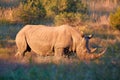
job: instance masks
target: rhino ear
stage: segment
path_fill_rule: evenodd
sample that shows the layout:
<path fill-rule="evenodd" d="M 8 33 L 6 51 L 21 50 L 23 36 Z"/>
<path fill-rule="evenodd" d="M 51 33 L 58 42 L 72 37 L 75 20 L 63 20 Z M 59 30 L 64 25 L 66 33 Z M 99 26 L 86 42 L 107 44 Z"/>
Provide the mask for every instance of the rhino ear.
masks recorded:
<path fill-rule="evenodd" d="M 87 38 L 91 39 L 93 36 L 93 34 L 87 36 L 89 37 Z"/>

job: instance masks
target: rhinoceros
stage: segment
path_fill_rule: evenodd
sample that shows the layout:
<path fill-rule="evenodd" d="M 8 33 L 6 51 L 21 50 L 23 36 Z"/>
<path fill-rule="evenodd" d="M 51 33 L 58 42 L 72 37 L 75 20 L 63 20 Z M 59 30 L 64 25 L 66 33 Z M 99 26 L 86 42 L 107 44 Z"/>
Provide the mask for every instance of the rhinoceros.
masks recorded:
<path fill-rule="evenodd" d="M 18 53 L 17 51 L 16 56 L 21 55 L 21 56 L 25 56 L 25 54 L 28 50 L 29 53 L 31 50 L 38 54 L 43 56 L 54 55 L 55 57 L 59 57 L 64 56 L 66 48 L 69 51 L 75 52 L 79 59 L 86 59 L 90 60 L 98 58 L 102 56 L 105 52 L 105 50 L 104 50 L 100 53 L 99 54 L 91 53 L 91 51 L 88 45 L 89 43 L 89 39 L 93 38 L 92 37 L 91 35 L 87 36 L 83 35 L 83 33 L 82 33 L 76 29 L 68 25 L 62 25 L 58 27 L 51 27 L 43 25 L 26 25 L 20 30 L 16 36 L 16 44 L 18 49 Z"/>

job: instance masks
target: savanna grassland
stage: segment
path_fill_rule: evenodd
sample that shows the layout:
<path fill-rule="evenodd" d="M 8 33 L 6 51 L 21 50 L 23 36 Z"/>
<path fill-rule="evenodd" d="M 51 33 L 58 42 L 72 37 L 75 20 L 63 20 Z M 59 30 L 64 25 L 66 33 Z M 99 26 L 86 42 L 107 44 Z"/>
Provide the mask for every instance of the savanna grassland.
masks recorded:
<path fill-rule="evenodd" d="M 94 34 L 94 36 L 90 41 L 90 47 L 93 48 L 97 47 L 97 53 L 101 50 L 105 48 L 107 48 L 106 52 L 105 53 L 100 59 L 94 60 L 89 62 L 81 61 L 75 56 L 71 56 L 70 59 L 66 58 L 63 58 L 58 62 L 55 61 L 52 56 L 44 57 L 39 56 L 37 55 L 33 52 L 28 52 L 24 58 L 17 58 L 14 56 L 17 51 L 17 48 L 15 44 L 15 37 L 18 31 L 26 24 L 43 24 L 52 26 L 55 25 L 59 25 L 62 23 L 57 19 L 61 19 L 58 17 L 62 15 L 65 16 L 67 12 L 64 14 L 58 15 L 48 10 L 47 15 L 46 13 L 47 17 L 43 18 L 43 23 L 38 21 L 37 23 L 31 22 L 25 22 L 24 24 L 24 20 L 26 20 L 26 17 L 22 22 L 21 18 L 14 20 L 15 17 L 14 17 L 8 14 L 10 13 L 12 14 L 17 8 L 17 4 L 19 4 L 19 0 L 17 2 L 13 0 L 4 0 L 2 1 L 0 0 L 0 7 L 1 5 L 0 11 L 0 80 L 120 80 L 120 31 L 112 28 L 109 23 L 109 17 L 110 13 L 114 12 L 114 10 L 118 7 L 117 3 L 113 2 L 111 2 L 115 0 L 111 0 L 99 1 L 95 0 L 95 5 L 94 2 L 90 1 L 88 14 L 89 12 L 89 18 L 87 17 L 88 20 L 84 22 L 80 22 L 78 25 L 79 21 L 75 24 L 77 29 L 84 32 L 84 34 Z M 48 17 L 54 14 L 58 16 L 55 18 L 57 22 L 52 21 L 53 17 Z M 83 3 L 86 3 L 87 0 L 83 0 Z M 79 15 L 75 18 L 77 19 Z M 47 9 L 49 8 L 46 5 Z M 1 13 L 2 11 L 5 13 Z M 70 14 L 70 16 L 72 15 L 74 14 Z M 63 9 L 62 7 L 60 10 Z M 73 20 L 72 17 L 71 20 Z M 60 0 L 63 1 L 65 0 Z"/>

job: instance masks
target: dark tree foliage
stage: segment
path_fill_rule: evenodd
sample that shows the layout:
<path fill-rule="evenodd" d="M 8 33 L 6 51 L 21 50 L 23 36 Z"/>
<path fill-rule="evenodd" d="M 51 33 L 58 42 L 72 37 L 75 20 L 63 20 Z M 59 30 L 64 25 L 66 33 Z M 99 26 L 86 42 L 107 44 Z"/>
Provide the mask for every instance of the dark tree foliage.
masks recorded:
<path fill-rule="evenodd" d="M 46 16 L 46 12 L 44 7 L 43 7 L 41 2 L 39 1 L 41 0 L 29 0 L 21 2 L 19 7 L 17 11 L 16 10 L 17 15 L 16 13 L 17 17 L 19 17 L 20 21 L 24 22 L 25 23 L 37 23 Z"/>
<path fill-rule="evenodd" d="M 37 23 L 38 22 L 39 23 L 39 21 L 43 21 L 43 19 L 52 19 L 54 21 L 55 18 L 55 23 L 57 21 L 58 24 L 60 19 L 59 19 L 61 17 L 64 18 L 66 20 L 68 19 L 69 20 L 70 19 L 70 21 L 67 22 L 70 22 L 72 17 L 72 20 L 75 20 L 76 21 L 75 19 L 76 19 L 76 17 L 77 17 L 77 19 L 80 18 L 79 21 L 82 19 L 81 16 L 78 15 L 79 13 L 80 15 L 85 15 L 87 13 L 87 6 L 85 4 L 83 4 L 81 0 L 23 0 L 23 1 L 22 0 L 15 14 L 19 18 L 19 20 L 26 23 Z M 71 18 L 68 18 L 67 19 L 65 18 L 68 15 L 69 17 L 71 17 Z M 76 15 L 76 17 L 74 18 L 75 15 Z M 66 16 L 63 16 L 65 14 Z M 79 16 L 77 17 L 77 15 Z M 58 18 L 58 16 L 60 17 Z M 63 19 L 61 19 L 61 20 L 63 20 Z M 57 20 L 58 19 L 58 21 Z M 63 15 L 62 15 L 63 14 Z M 72 15 L 71 14 L 72 14 Z M 76 15 L 77 14 L 77 15 Z M 70 15 L 71 15 L 71 16 Z M 57 17 L 57 18 L 56 17 Z M 62 21 L 61 22 L 62 22 Z M 65 22 L 66 22 L 66 21 Z"/>
<path fill-rule="evenodd" d="M 110 15 L 110 25 L 114 28 L 120 30 L 120 6 L 116 11 L 116 12 Z"/>

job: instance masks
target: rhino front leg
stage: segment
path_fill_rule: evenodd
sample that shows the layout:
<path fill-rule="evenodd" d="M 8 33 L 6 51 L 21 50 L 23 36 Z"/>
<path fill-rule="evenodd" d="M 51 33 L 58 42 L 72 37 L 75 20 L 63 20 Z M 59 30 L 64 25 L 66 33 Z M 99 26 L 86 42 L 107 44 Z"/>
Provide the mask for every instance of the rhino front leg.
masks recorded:
<path fill-rule="evenodd" d="M 63 54 L 63 50 L 65 49 L 61 48 L 56 48 L 55 51 L 55 55 L 54 55 L 56 59 L 61 59 Z"/>

